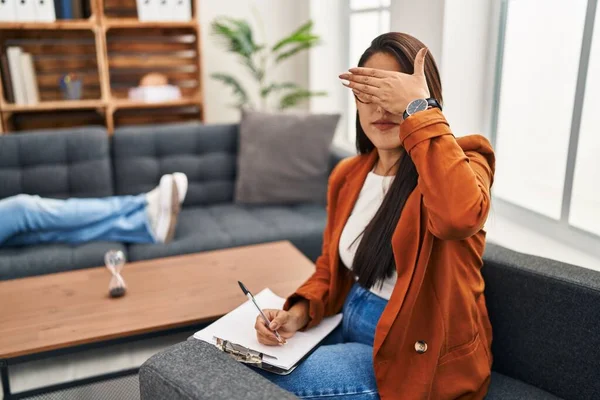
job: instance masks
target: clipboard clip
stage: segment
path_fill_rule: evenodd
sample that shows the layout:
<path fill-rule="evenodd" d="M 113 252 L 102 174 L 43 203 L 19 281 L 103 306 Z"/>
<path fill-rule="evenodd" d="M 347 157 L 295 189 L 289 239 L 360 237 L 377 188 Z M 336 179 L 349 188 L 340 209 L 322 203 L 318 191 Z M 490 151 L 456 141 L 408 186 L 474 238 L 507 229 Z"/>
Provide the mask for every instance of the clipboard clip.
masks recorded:
<path fill-rule="evenodd" d="M 232 342 L 217 337 L 213 337 L 216 343 L 216 347 L 222 351 L 231 355 L 237 361 L 242 362 L 248 364 L 252 364 L 260 366 L 265 358 L 277 360 L 277 358 L 248 348 Z"/>

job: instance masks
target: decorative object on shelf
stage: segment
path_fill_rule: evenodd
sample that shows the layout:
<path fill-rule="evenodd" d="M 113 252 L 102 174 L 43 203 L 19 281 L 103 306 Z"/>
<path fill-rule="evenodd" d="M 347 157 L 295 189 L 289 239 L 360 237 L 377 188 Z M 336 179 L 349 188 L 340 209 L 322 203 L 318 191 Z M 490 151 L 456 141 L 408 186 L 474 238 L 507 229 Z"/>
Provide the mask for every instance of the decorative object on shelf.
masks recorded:
<path fill-rule="evenodd" d="M 310 91 L 292 82 L 272 82 L 269 75 L 270 69 L 297 54 L 313 47 L 319 43 L 319 37 L 312 32 L 313 22 L 309 21 L 301 26 L 288 36 L 280 40 L 272 46 L 256 43 L 252 29 L 247 21 L 228 17 L 220 17 L 212 22 L 212 32 L 230 52 L 239 56 L 241 62 L 249 71 L 258 84 L 259 89 L 258 96 L 260 103 L 258 109 L 265 111 L 269 109 L 268 99 L 277 93 L 281 94 L 278 103 L 277 109 L 285 109 L 297 106 L 300 102 L 314 96 L 323 96 L 328 93 L 321 91 Z M 212 73 L 212 78 L 220 81 L 231 88 L 237 100 L 233 107 L 257 109 L 250 94 L 234 76 L 226 73 Z"/>
<path fill-rule="evenodd" d="M 104 254 L 105 265 L 112 275 L 109 285 L 109 296 L 115 298 L 124 296 L 126 292 L 126 285 L 124 280 L 120 274 L 126 261 L 124 253 L 119 250 L 110 250 Z"/>
<path fill-rule="evenodd" d="M 130 89 L 128 95 L 130 100 L 153 103 L 175 101 L 181 99 L 182 96 L 180 87 L 168 84 L 168 79 L 165 75 L 158 73 L 150 73 L 143 76 L 138 87 Z"/>
<path fill-rule="evenodd" d="M 74 74 L 65 74 L 60 80 L 60 87 L 63 93 L 63 97 L 67 100 L 80 100 L 82 97 L 82 89 L 83 83 L 81 79 Z"/>

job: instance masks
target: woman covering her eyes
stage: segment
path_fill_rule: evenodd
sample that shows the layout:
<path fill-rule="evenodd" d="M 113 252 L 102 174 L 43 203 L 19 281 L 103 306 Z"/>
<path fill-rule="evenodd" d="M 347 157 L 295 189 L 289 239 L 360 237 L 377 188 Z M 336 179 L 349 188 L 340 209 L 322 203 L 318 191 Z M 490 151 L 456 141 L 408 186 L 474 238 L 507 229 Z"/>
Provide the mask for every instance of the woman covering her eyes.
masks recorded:
<path fill-rule="evenodd" d="M 316 271 L 287 301 L 283 310 L 265 310 L 270 326 L 258 318 L 255 326 L 260 343 L 278 345 L 274 329 L 284 338 L 290 338 L 299 330 L 313 327 L 326 317 L 343 311 L 343 323 L 297 369 L 286 377 L 258 371 L 276 384 L 302 398 L 359 399 L 484 399 L 490 382 L 492 332 L 484 297 L 484 282 L 480 271 L 485 244 L 484 226 L 490 207 L 490 192 L 494 171 L 494 154 L 489 142 L 479 134 L 455 138 L 441 109 L 443 100 L 439 73 L 435 61 L 420 41 L 406 34 L 388 33 L 375 38 L 359 60 L 358 66 L 339 76 L 356 97 L 356 144 L 359 155 L 340 162 L 330 177 L 328 195 L 328 216 L 321 255 L 316 262 Z"/>

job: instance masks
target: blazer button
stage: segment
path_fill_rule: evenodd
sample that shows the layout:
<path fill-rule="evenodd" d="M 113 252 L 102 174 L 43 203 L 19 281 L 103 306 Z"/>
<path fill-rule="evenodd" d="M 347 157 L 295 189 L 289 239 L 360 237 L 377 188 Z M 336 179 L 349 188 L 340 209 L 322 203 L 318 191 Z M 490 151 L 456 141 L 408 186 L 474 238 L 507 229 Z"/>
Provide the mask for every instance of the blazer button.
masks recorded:
<path fill-rule="evenodd" d="M 417 341 L 415 344 L 415 349 L 417 353 L 422 354 L 426 352 L 428 347 L 426 342 L 424 341 Z"/>

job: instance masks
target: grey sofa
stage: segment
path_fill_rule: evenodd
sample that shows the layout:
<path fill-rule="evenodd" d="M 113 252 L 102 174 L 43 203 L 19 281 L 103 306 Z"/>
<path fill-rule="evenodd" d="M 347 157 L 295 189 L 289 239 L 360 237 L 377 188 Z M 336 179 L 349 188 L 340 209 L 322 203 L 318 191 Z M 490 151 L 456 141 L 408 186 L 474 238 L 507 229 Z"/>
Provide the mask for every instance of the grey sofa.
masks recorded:
<path fill-rule="evenodd" d="M 491 384 L 486 400 L 540 400 L 563 399 L 571 400 L 600 399 L 600 273 L 590 270 L 542 258 L 517 253 L 489 243 L 485 252 L 483 272 L 486 283 L 485 295 L 493 328 L 493 349 L 494 360 Z M 230 400 L 243 399 L 288 399 L 295 398 L 208 344 L 190 339 L 156 354 L 145 362 L 140 369 L 140 387 L 143 400 L 166 399 Z"/>
<path fill-rule="evenodd" d="M 22 247 L 0 247 L 0 280 L 10 279 L 103 265 L 103 254 L 110 249 L 120 249 L 126 253 L 128 260 L 133 261 L 280 240 L 289 240 L 308 257 L 315 260 L 320 251 L 325 219 L 325 204 L 312 204 L 245 206 L 234 203 L 234 184 L 236 176 L 236 156 L 238 144 L 238 125 L 204 125 L 195 123 L 119 128 L 111 138 L 103 128 L 95 127 L 27 132 L 0 136 L 0 199 L 22 193 L 54 198 L 79 197 L 97 197 L 143 193 L 156 186 L 162 174 L 178 171 L 186 173 L 189 179 L 189 189 L 173 241 L 167 244 L 131 245 L 116 243 L 97 242 L 74 246 L 62 244 L 52 244 Z M 348 154 L 333 149 L 331 155 L 331 166 Z"/>

